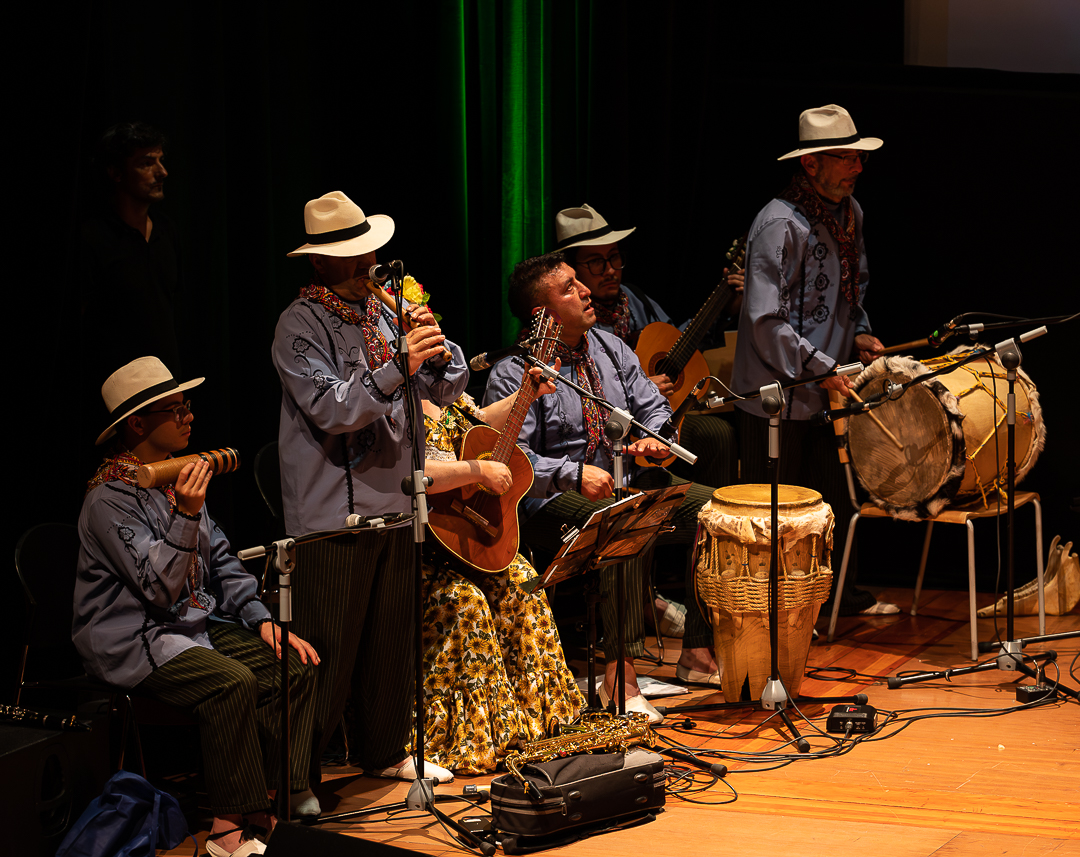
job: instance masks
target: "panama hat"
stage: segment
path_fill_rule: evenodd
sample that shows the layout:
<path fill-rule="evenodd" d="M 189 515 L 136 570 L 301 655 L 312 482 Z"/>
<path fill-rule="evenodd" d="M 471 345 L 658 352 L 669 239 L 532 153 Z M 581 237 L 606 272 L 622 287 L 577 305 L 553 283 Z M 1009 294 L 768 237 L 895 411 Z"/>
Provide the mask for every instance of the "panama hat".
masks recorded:
<path fill-rule="evenodd" d="M 182 392 L 202 384 L 205 379 L 201 377 L 181 384 L 177 383 L 170 372 L 158 357 L 146 356 L 132 361 L 110 375 L 102 387 L 102 396 L 112 422 L 95 442 L 98 446 L 112 436 L 116 425 L 145 406 L 175 393 Z"/>
<path fill-rule="evenodd" d="M 556 233 L 557 245 L 555 249 L 560 251 L 574 247 L 585 246 L 605 245 L 619 242 L 635 231 L 636 227 L 625 230 L 614 230 L 599 213 L 586 204 L 581 207 L 564 209 L 556 215 Z"/>
<path fill-rule="evenodd" d="M 338 257 L 358 256 L 376 250 L 386 244 L 394 234 L 394 222 L 388 215 L 365 216 L 363 211 L 342 192 L 334 191 L 308 202 L 305 206 L 304 216 L 308 242 L 286 255 L 291 257 L 306 254 L 314 254 Z"/>
<path fill-rule="evenodd" d="M 822 107 L 805 110 L 799 116 L 799 147 L 777 159 L 780 160 L 790 159 L 821 151 L 840 148 L 859 150 L 876 150 L 884 144 L 880 138 L 862 138 L 856 131 L 855 126 L 848 111 L 838 105 L 830 104 Z"/>

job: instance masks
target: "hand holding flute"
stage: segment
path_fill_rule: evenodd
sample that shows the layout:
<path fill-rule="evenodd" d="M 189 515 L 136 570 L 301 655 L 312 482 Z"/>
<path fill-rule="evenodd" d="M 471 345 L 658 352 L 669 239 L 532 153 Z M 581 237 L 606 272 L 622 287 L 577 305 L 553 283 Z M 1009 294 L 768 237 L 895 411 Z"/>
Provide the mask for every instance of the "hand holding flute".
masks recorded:
<path fill-rule="evenodd" d="M 452 361 L 452 353 L 441 344 L 445 339 L 430 310 L 425 306 L 409 304 L 404 315 L 411 329 L 406 334 L 409 350 L 409 370 L 411 375 L 425 360 L 439 355 L 447 362 Z M 397 313 L 397 303 L 394 297 L 385 290 L 369 279 L 362 280 L 372 294 L 376 295 L 392 312 Z"/>

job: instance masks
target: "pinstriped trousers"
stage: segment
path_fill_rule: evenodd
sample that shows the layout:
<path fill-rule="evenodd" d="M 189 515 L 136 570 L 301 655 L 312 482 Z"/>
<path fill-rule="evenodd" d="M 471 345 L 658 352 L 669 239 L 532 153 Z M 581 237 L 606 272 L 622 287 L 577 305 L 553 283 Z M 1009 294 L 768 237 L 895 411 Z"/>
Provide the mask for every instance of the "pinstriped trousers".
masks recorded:
<path fill-rule="evenodd" d="M 351 690 L 356 718 L 347 732 L 361 737 L 352 754 L 366 772 L 381 770 L 404 760 L 410 740 L 414 694 L 414 542 L 411 528 L 403 527 L 380 532 L 372 531 L 321 540 L 297 547 L 292 589 L 294 608 L 292 628 L 320 654 L 319 680 L 315 696 L 311 762 L 313 782 L 319 782 L 321 755 L 341 717 Z"/>
<path fill-rule="evenodd" d="M 607 660 L 618 657 L 618 629 L 621 621 L 626 641 L 626 654 L 631 657 L 640 657 L 644 651 L 644 608 L 642 594 L 652 566 L 652 551 L 627 562 L 609 566 L 599 571 L 600 588 L 605 597 L 600 609 L 604 627 L 604 651 Z M 556 551 L 561 546 L 560 529 L 563 524 L 582 526 L 592 513 L 614 503 L 613 499 L 590 501 L 574 490 L 557 496 L 521 525 L 521 537 L 524 542 Z M 676 530 L 659 536 L 657 544 L 693 544 L 697 528 L 697 513 L 712 494 L 712 488 L 694 483 L 689 489 L 672 522 Z M 687 562 L 687 613 L 683 648 L 712 647 L 712 632 L 697 603 L 693 573 Z M 651 468 L 637 475 L 636 488 L 651 490 L 685 482 L 661 468 Z M 626 609 L 622 618 L 618 616 L 616 597 L 617 574 L 625 574 Z"/>
<path fill-rule="evenodd" d="M 206 785 L 210 804 L 215 815 L 242 814 L 270 809 L 267 790 L 280 785 L 280 662 L 259 635 L 238 625 L 211 621 L 208 630 L 214 650 L 198 646 L 187 649 L 160 666 L 137 686 L 139 693 L 185 710 L 194 716 L 199 725 Z M 306 789 L 316 672 L 312 664 L 303 665 L 295 650 L 290 649 L 290 731 L 292 738 L 290 789 Z"/>

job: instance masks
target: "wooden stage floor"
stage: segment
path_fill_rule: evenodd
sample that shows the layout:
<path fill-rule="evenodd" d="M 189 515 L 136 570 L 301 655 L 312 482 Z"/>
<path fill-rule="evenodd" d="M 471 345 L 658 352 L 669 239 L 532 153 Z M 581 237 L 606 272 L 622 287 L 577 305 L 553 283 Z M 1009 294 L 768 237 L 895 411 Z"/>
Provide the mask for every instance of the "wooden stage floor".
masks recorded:
<path fill-rule="evenodd" d="M 547 853 L 571 855 L 657 854 L 824 857 L 846 854 L 879 857 L 1080 856 L 1080 704 L 1060 703 L 989 717 L 950 717 L 917 721 L 887 740 L 860 743 L 847 754 L 804 758 L 770 771 L 729 757 L 727 780 L 692 795 L 696 803 L 668 794 L 666 810 L 653 823 L 597 836 Z M 926 592 L 918 616 L 842 618 L 835 643 L 812 645 L 808 667 L 840 667 L 870 676 L 893 676 L 904 670 L 936 670 L 969 665 L 965 592 Z M 996 670 L 889 690 L 882 679 L 804 680 L 802 693 L 821 696 L 867 692 L 870 705 L 880 710 L 971 708 L 987 712 L 1016 705 L 1011 675 Z M 693 714 L 695 729 L 659 728 L 660 736 L 697 748 L 717 749 L 727 753 L 780 751 L 786 739 L 770 722 L 751 732 L 771 713 L 752 710 Z M 435 821 L 425 816 L 405 816 L 323 825 L 322 829 L 435 855 L 466 854 Z M 407 784 L 369 779 L 350 768 L 326 768 L 319 793 L 325 811 L 343 811 L 405 799 Z M 1075 689 L 1080 638 L 1029 647 L 1028 652 L 1055 649 L 1065 684 Z M 815 752 L 835 744 L 818 732 L 831 705 L 805 709 L 815 725 L 799 724 Z M 679 651 L 669 647 L 665 666 L 639 660 L 639 671 L 672 678 Z M 1080 629 L 1080 613 L 1047 618 L 1047 633 Z M 436 788 L 438 793 L 459 793 L 465 784 L 486 785 L 492 777 L 459 777 L 454 783 Z M 1036 616 L 1016 619 L 1017 636 L 1038 634 Z M 908 607 L 911 590 L 885 590 L 879 597 Z M 671 703 L 721 701 L 705 689 Z M 993 620 L 980 620 L 980 639 L 990 639 Z M 466 804 L 441 804 L 450 813 L 469 813 Z"/>

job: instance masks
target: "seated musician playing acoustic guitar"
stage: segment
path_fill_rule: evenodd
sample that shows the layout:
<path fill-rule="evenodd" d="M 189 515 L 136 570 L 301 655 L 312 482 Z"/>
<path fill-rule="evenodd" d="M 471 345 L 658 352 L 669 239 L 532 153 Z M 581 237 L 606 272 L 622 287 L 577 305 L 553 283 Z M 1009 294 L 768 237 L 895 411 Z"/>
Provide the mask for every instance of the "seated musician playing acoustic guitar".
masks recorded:
<path fill-rule="evenodd" d="M 497 573 L 480 572 L 453 556 L 430 537 L 425 543 L 424 580 L 425 757 L 461 775 L 493 772 L 499 762 L 521 742 L 543 739 L 552 718 L 567 723 L 575 718 L 585 702 L 565 661 L 559 636 L 543 589 L 528 595 L 518 587 L 537 573 L 519 553 L 507 569 Z M 457 461 L 457 454 L 466 431 L 480 420 L 501 431 L 516 394 L 479 410 L 468 395 L 442 410 L 425 399 L 426 456 L 425 473 L 434 479 L 427 492 L 435 494 L 477 482 L 499 494 L 510 487 L 511 471 L 505 464 L 489 460 Z M 542 386 L 542 392 L 552 392 L 551 382 Z"/>

